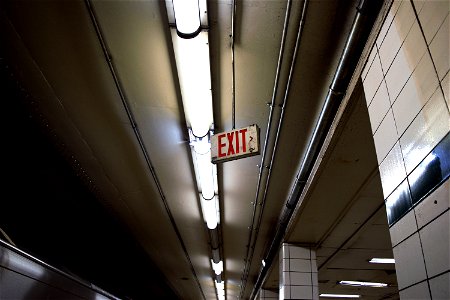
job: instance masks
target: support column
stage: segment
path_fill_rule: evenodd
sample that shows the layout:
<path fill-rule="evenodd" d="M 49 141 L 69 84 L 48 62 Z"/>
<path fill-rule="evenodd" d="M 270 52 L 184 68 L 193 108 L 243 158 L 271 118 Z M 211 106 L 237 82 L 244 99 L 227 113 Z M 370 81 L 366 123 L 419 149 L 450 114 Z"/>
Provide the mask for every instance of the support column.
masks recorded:
<path fill-rule="evenodd" d="M 280 300 L 289 299 L 319 299 L 318 286 L 318 279 L 316 257 L 315 251 L 309 247 L 299 246 L 293 244 L 283 243 L 280 255 L 280 291 L 279 298 Z"/>
<path fill-rule="evenodd" d="M 389 14 L 379 34 L 362 75 L 363 83 L 375 145 L 395 261 L 400 299 L 450 299 L 449 286 L 449 218 L 450 196 L 450 116 L 448 40 L 449 34 L 449 1 L 414 1 L 394 1 Z"/>

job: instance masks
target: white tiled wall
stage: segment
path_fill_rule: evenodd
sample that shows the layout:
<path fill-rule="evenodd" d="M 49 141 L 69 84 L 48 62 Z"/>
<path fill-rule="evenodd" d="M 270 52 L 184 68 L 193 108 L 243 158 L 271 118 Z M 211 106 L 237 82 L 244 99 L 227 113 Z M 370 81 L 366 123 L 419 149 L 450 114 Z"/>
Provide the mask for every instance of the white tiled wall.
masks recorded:
<path fill-rule="evenodd" d="M 403 299 L 408 299 L 412 300 L 413 299 L 417 300 L 430 299 L 430 293 L 426 282 L 422 282 L 418 284 L 400 291 L 400 298 Z"/>
<path fill-rule="evenodd" d="M 428 154 L 450 131 L 449 72 L 450 53 L 449 49 L 450 1 L 394 0 L 390 11 L 380 31 L 361 76 L 368 108 L 376 150 L 383 191 L 387 207 L 395 197 L 395 193 L 400 191 L 399 186 Z M 448 180 L 411 209 L 390 228 L 400 294 L 401 299 L 449 299 L 449 274 L 450 264 L 449 247 L 450 181 Z"/>
<path fill-rule="evenodd" d="M 318 284 L 317 267 L 315 251 L 310 248 L 284 243 L 280 255 L 280 288 L 279 299 L 318 299 Z"/>
<path fill-rule="evenodd" d="M 405 179 L 406 175 L 405 169 L 403 164 L 401 151 L 400 144 L 397 142 L 389 153 L 379 166 L 383 192 L 385 198 L 390 195 L 399 184 Z M 376 138 L 375 143 L 376 145 Z"/>
<path fill-rule="evenodd" d="M 414 209 L 417 220 L 417 224 L 420 229 L 436 218 L 444 212 L 449 209 L 450 205 L 450 181 L 448 181 L 442 185 L 433 193 L 418 204 Z M 447 234 L 449 229 L 447 228 Z"/>
<path fill-rule="evenodd" d="M 428 225 L 421 229 L 419 233 L 422 244 L 423 252 L 427 269 L 428 277 L 432 277 L 447 271 L 450 269 L 449 234 L 449 212 L 447 209 L 447 212 L 440 216 Z"/>
<path fill-rule="evenodd" d="M 444 100 L 443 95 L 440 89 L 436 89 L 431 98 L 411 123 L 408 128 L 403 134 L 400 139 L 401 148 L 406 169 L 408 174 L 415 168 L 450 130 L 450 116 Z"/>
<path fill-rule="evenodd" d="M 394 257 L 396 261 L 396 269 L 398 285 L 400 290 L 419 282 L 427 279 L 424 260 L 422 253 L 420 241 L 418 232 L 410 237 L 399 244 L 393 248 Z"/>
<path fill-rule="evenodd" d="M 450 280 L 449 272 L 446 273 L 441 275 L 434 278 L 429 281 L 431 292 L 432 298 L 435 299 L 450 299 L 449 284 Z"/>
<path fill-rule="evenodd" d="M 394 247 L 407 238 L 413 234 L 417 232 L 417 227 L 416 218 L 413 210 L 411 210 L 401 219 L 390 228 L 390 234 L 392 246 Z"/>

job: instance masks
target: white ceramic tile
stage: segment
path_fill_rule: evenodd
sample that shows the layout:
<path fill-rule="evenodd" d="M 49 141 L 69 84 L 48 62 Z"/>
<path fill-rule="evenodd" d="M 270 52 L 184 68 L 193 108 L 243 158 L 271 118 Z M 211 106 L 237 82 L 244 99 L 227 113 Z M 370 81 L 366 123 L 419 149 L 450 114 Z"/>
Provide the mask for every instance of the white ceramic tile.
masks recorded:
<path fill-rule="evenodd" d="M 382 80 L 383 76 L 383 75 L 380 62 L 377 55 L 376 55 L 374 60 L 368 72 L 364 82 L 363 81 L 363 86 L 367 103 L 370 104 Z"/>
<path fill-rule="evenodd" d="M 450 180 L 448 180 L 431 194 L 419 203 L 415 208 L 416 215 L 418 227 L 420 228 L 435 218 L 444 211 L 450 207 Z"/>
<path fill-rule="evenodd" d="M 393 110 L 399 135 L 402 135 L 403 133 L 436 90 L 438 86 L 438 82 L 432 63 L 431 59 L 428 54 L 425 54 L 404 87 L 393 105 Z"/>
<path fill-rule="evenodd" d="M 418 284 L 417 284 L 399 292 L 400 296 L 400 299 L 419 300 L 431 299 L 427 283 L 426 282 L 422 282 Z"/>
<path fill-rule="evenodd" d="M 290 299 L 291 297 L 291 290 L 290 286 L 282 286 L 280 289 L 280 299 Z"/>
<path fill-rule="evenodd" d="M 311 258 L 312 260 L 316 260 L 316 250 L 315 249 L 311 249 Z"/>
<path fill-rule="evenodd" d="M 290 271 L 290 263 L 289 259 L 285 258 L 287 259 L 282 259 L 281 266 L 281 271 Z"/>
<path fill-rule="evenodd" d="M 389 95 L 392 103 L 394 102 L 405 84 L 412 73 L 414 69 L 414 66 L 409 65 L 407 57 L 405 52 L 401 49 L 395 58 L 395 59 L 385 78 L 387 85 Z"/>
<path fill-rule="evenodd" d="M 310 261 L 311 265 L 311 272 L 318 272 L 317 266 L 317 262 L 316 259 L 314 259 Z"/>
<path fill-rule="evenodd" d="M 311 263 L 309 259 L 290 259 L 290 271 L 303 272 L 311 272 Z"/>
<path fill-rule="evenodd" d="M 450 273 L 446 273 L 439 276 L 429 280 L 430 287 L 431 291 L 431 295 L 433 299 L 450 299 L 450 293 L 449 289 L 450 283 L 449 285 L 450 279 Z"/>
<path fill-rule="evenodd" d="M 397 28 L 394 23 L 390 28 L 382 44 L 379 48 L 379 55 L 383 71 L 383 74 L 386 74 L 390 67 L 401 46 L 403 42 L 402 38 L 399 34 Z"/>
<path fill-rule="evenodd" d="M 287 243 L 283 243 L 282 246 L 282 252 L 283 258 L 287 258 L 291 257 L 289 255 L 289 244 Z"/>
<path fill-rule="evenodd" d="M 397 141 L 398 140 L 398 136 L 392 110 L 389 110 L 384 119 L 381 123 L 374 135 L 374 140 L 377 157 L 379 164 L 382 162 L 388 153 Z"/>
<path fill-rule="evenodd" d="M 389 153 L 384 160 L 379 166 L 383 192 L 384 198 L 387 198 L 402 181 L 406 178 L 406 174 L 403 162 L 400 148 L 399 143 L 396 143 L 392 150 Z"/>
<path fill-rule="evenodd" d="M 386 115 L 390 107 L 390 103 L 389 98 L 384 80 L 383 81 L 380 86 L 368 108 L 372 133 L 374 133 L 379 126 L 381 122 Z"/>
<path fill-rule="evenodd" d="M 377 53 L 377 49 L 376 45 L 374 45 L 368 58 L 365 66 L 361 75 L 361 78 L 364 83 L 366 76 L 372 65 L 374 60 Z"/>
<path fill-rule="evenodd" d="M 377 39 L 376 44 L 379 48 L 381 46 L 390 27 L 392 24 L 394 17 L 397 12 L 398 7 L 399 7 L 400 4 L 397 0 L 397 3 L 394 8 L 394 3 L 392 6 L 386 17 L 386 18 L 379 33 Z"/>
<path fill-rule="evenodd" d="M 290 285 L 290 272 L 286 271 L 285 271 L 283 272 L 282 273 L 282 284 L 285 285 Z"/>
<path fill-rule="evenodd" d="M 409 174 L 418 164 L 450 130 L 450 115 L 445 103 L 443 95 L 440 89 L 436 89 L 435 93 L 416 117 L 400 139 L 401 147 L 406 169 Z"/>
<path fill-rule="evenodd" d="M 393 252 L 395 260 L 397 279 L 399 289 L 402 289 L 406 287 L 414 284 L 426 279 L 424 260 L 422 255 L 422 251 L 419 239 L 418 233 L 415 234 L 393 248 Z"/>
<path fill-rule="evenodd" d="M 313 272 L 312 275 L 312 285 L 314 286 L 318 286 L 318 274 L 317 272 Z"/>
<path fill-rule="evenodd" d="M 318 300 L 319 300 L 319 290 L 318 286 L 313 286 L 313 298 L 311 299 Z"/>
<path fill-rule="evenodd" d="M 426 43 L 424 39 L 421 31 L 418 22 L 414 22 L 408 35 L 402 46 L 402 51 L 404 52 L 408 62 L 413 70 L 417 65 L 422 57 L 427 51 L 426 47 Z"/>
<path fill-rule="evenodd" d="M 419 232 L 422 243 L 426 266 L 428 274 L 428 277 L 432 277 L 443 272 L 448 271 L 450 267 L 449 246 L 450 241 L 449 234 L 449 220 L 450 212 L 448 211 L 419 231 Z"/>
<path fill-rule="evenodd" d="M 403 42 L 406 38 L 415 19 L 414 12 L 410 3 L 406 1 L 401 3 L 399 8 L 394 18 L 394 20 L 387 33 L 379 49 L 380 56 L 382 65 L 384 70 L 387 71 L 400 47 Z"/>
<path fill-rule="evenodd" d="M 296 272 L 290 272 L 290 284 L 293 285 L 312 285 L 312 273 Z"/>
<path fill-rule="evenodd" d="M 422 0 L 413 0 L 415 7 L 418 13 L 420 14 L 421 10 L 422 12 L 423 6 L 426 1 Z M 393 0 L 395 1 L 397 0 Z"/>
<path fill-rule="evenodd" d="M 450 2 L 446 1 L 424 1 L 423 0 L 424 4 L 418 15 L 421 24 L 424 32 L 424 34 L 428 44 L 431 42 L 442 23 L 449 12 L 449 4 Z"/>
<path fill-rule="evenodd" d="M 312 299 L 313 286 L 291 286 L 291 299 Z"/>
<path fill-rule="evenodd" d="M 445 99 L 446 99 L 447 105 L 450 111 L 450 76 L 450 72 L 448 72 L 441 82 L 441 84 L 443 91 Z"/>
<path fill-rule="evenodd" d="M 394 247 L 395 246 L 417 231 L 416 218 L 415 220 L 414 212 L 415 211 L 411 210 L 397 222 L 389 229 L 391 240 L 392 246 Z"/>
<path fill-rule="evenodd" d="M 310 248 L 297 246 L 293 245 L 289 245 L 290 257 L 291 258 L 299 258 L 310 259 L 310 252 L 311 252 Z"/>
<path fill-rule="evenodd" d="M 449 23 L 450 17 L 447 15 L 446 19 L 435 36 L 429 47 L 438 75 L 440 81 L 449 70 L 450 53 L 449 52 L 449 29 L 450 25 Z"/>

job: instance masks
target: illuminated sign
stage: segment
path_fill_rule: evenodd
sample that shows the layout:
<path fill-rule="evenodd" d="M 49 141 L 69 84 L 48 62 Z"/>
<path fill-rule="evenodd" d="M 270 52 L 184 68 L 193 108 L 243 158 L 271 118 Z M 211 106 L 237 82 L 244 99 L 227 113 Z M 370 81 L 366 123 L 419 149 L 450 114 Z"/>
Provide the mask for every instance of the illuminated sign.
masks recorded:
<path fill-rule="evenodd" d="M 242 158 L 257 155 L 260 153 L 259 138 L 259 129 L 256 124 L 251 126 L 226 132 L 216 134 L 211 137 L 211 159 L 212 163 L 218 163 Z"/>

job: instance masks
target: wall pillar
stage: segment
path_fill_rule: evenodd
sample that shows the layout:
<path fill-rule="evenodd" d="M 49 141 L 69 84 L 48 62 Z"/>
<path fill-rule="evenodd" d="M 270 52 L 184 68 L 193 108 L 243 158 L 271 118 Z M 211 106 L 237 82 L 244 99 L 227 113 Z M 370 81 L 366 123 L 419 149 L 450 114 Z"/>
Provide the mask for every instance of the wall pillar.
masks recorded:
<path fill-rule="evenodd" d="M 389 14 L 379 33 L 362 75 L 363 83 L 375 145 L 394 254 L 400 299 L 450 299 L 449 290 L 449 246 L 450 164 L 449 43 L 449 1 L 416 1 L 394 1 Z"/>
<path fill-rule="evenodd" d="M 280 255 L 280 290 L 279 299 L 319 299 L 318 286 L 318 279 L 316 257 L 315 251 L 309 247 L 299 246 L 287 243 L 283 243 Z"/>

